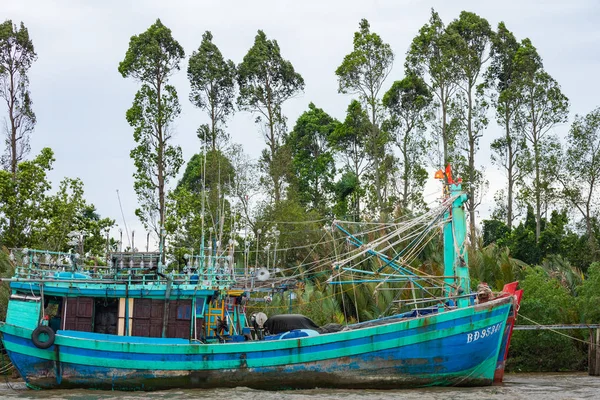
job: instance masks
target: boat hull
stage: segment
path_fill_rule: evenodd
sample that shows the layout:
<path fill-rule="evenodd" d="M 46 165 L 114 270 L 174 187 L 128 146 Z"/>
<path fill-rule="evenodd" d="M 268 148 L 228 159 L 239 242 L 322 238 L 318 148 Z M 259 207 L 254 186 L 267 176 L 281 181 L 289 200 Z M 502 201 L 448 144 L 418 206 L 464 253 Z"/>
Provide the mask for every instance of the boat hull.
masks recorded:
<path fill-rule="evenodd" d="M 516 321 L 523 293 L 523 291 L 516 289 L 519 282 L 514 282 L 504 286 L 503 293 L 514 297 L 514 304 L 508 316 L 507 322 L 504 331 L 494 378 L 494 384 L 501 384 L 503 380 L 506 363 L 507 358 L 513 331 Z"/>
<path fill-rule="evenodd" d="M 260 389 L 311 388 L 315 387 L 384 389 L 426 386 L 479 386 L 492 384 L 509 311 L 513 301 L 510 297 L 475 306 L 377 326 L 298 339 L 220 344 L 192 344 L 176 339 L 125 337 L 69 331 L 58 331 L 54 345 L 47 349 L 37 349 L 30 340 L 32 330 L 7 324 L 1 326 L 4 344 L 13 363 L 30 386 L 41 388 L 86 388 L 132 390 L 156 390 L 174 388 L 202 388 L 243 386 Z"/>

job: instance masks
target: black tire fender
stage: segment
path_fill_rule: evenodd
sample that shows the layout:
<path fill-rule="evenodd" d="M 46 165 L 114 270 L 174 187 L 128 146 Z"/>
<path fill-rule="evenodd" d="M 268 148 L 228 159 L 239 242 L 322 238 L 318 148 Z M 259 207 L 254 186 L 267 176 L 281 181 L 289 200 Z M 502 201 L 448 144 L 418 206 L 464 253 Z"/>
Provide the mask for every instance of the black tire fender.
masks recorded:
<path fill-rule="evenodd" d="M 54 344 L 55 338 L 55 333 L 49 326 L 39 325 L 33 332 L 31 337 L 33 344 L 37 347 L 41 349 L 46 349 L 50 347 Z M 41 341 L 39 336 L 43 333 L 49 337 L 46 341 Z"/>

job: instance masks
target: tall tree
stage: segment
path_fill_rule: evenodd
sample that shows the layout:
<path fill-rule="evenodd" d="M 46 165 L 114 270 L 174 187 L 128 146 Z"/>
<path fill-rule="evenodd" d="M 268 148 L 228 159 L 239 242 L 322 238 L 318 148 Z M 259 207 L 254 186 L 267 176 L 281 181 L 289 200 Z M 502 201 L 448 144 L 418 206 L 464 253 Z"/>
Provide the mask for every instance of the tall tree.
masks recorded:
<path fill-rule="evenodd" d="M 292 156 L 292 177 L 293 187 L 297 192 L 301 204 L 314 210 L 323 211 L 327 207 L 328 194 L 332 191 L 335 172 L 335 164 L 332 150 L 330 146 L 330 137 L 337 124 L 335 120 L 323 110 L 310 103 L 309 110 L 304 112 L 298 119 L 294 128 L 286 137 L 285 144 L 289 147 L 289 151 Z"/>
<path fill-rule="evenodd" d="M 597 259 L 597 248 L 593 230 L 593 220 L 598 214 L 598 207 L 600 202 L 598 190 L 600 183 L 600 107 L 583 116 L 576 116 L 568 135 L 568 146 L 565 153 L 564 172 L 560 177 L 564 189 L 563 194 L 570 203 L 578 209 L 584 219 L 588 241 L 591 249 L 594 253 L 594 259 Z"/>
<path fill-rule="evenodd" d="M 32 41 L 26 28 L 22 22 L 18 28 L 10 19 L 0 25 L 0 97 L 6 102 L 8 117 L 8 122 L 5 126 L 6 143 L 7 147 L 6 153 L 2 158 L 2 163 L 5 168 L 10 171 L 15 180 L 17 173 L 17 165 L 30 150 L 29 137 L 34 128 L 36 121 L 36 117 L 32 109 L 32 102 L 30 97 L 28 72 L 32 64 L 37 58 Z"/>
<path fill-rule="evenodd" d="M 26 247 L 34 245 L 34 237 L 41 227 L 44 217 L 42 207 L 46 197 L 46 192 L 51 186 L 46 174 L 51 170 L 54 159 L 54 154 L 50 148 L 44 148 L 34 159 L 23 161 L 18 164 L 16 179 L 10 171 L 0 170 L 0 230 L 2 243 L 8 247 Z M 10 221 L 15 221 L 11 226 Z"/>
<path fill-rule="evenodd" d="M 525 170 L 521 161 L 525 158 L 522 156 L 526 150 L 525 139 L 519 130 L 515 128 L 515 116 L 522 102 L 522 98 L 518 81 L 518 70 L 515 61 L 515 57 L 520 45 L 512 33 L 506 27 L 504 23 L 500 22 L 496 33 L 492 39 L 492 60 L 487 76 L 489 86 L 493 88 L 492 101 L 496 111 L 496 120 L 503 127 L 504 135 L 494 140 L 491 145 L 492 153 L 492 162 L 505 170 L 507 180 L 505 205 L 506 211 L 506 224 L 509 230 L 512 229 L 512 225 L 515 218 L 514 214 L 515 186 L 521 179 Z"/>
<path fill-rule="evenodd" d="M 371 165 L 376 199 L 376 207 L 381 211 L 385 206 L 385 190 L 387 173 L 383 169 L 386 154 L 387 136 L 380 131 L 381 115 L 381 101 L 379 97 L 383 83 L 389 74 L 393 65 L 394 55 L 389 44 L 384 42 L 378 34 L 370 31 L 370 25 L 366 19 L 361 19 L 359 26 L 359 31 L 354 33 L 353 46 L 353 51 L 344 57 L 342 64 L 336 70 L 339 85 L 338 91 L 344 94 L 348 93 L 358 95 L 360 100 L 365 104 L 370 117 L 371 124 L 370 137 L 370 154 L 374 161 Z"/>
<path fill-rule="evenodd" d="M 479 141 L 488 122 L 487 115 L 488 104 L 484 96 L 482 77 L 484 70 L 484 65 L 489 58 L 489 46 L 492 30 L 487 20 L 471 12 L 462 11 L 459 18 L 450 23 L 447 29 L 452 37 L 452 42 L 457 56 L 455 66 L 458 71 L 458 77 L 457 84 L 460 90 L 456 103 L 457 119 L 462 134 L 466 134 L 462 142 L 465 142 L 467 155 L 467 164 L 463 176 L 465 183 L 465 189 L 469 195 L 466 207 L 469 213 L 470 239 L 472 244 L 476 244 L 476 210 L 481 201 L 478 195 L 483 184 L 483 176 L 475 164 L 475 156 L 479 146 Z"/>
<path fill-rule="evenodd" d="M 167 185 L 169 179 L 175 177 L 183 163 L 181 148 L 171 144 L 173 133 L 172 123 L 181 111 L 176 90 L 173 86 L 167 84 L 169 77 L 179 69 L 179 63 L 184 57 L 184 49 L 172 36 L 171 31 L 158 20 L 144 33 L 131 37 L 128 49 L 124 59 L 119 65 L 119 71 L 123 77 L 132 77 L 143 84 L 136 94 L 132 107 L 127 111 L 126 119 L 134 129 L 134 139 L 138 145 L 130 152 L 136 168 L 135 179 L 135 189 L 141 207 L 135 212 L 146 227 L 152 227 L 158 235 L 165 222 L 165 208 Z"/>
<path fill-rule="evenodd" d="M 395 133 L 396 143 L 400 152 L 400 167 L 401 197 L 400 204 L 403 209 L 424 207 L 422 193 L 427 177 L 424 160 L 427 146 L 427 141 L 425 137 L 426 124 L 432 117 L 432 104 L 433 96 L 424 81 L 418 75 L 410 74 L 400 81 L 396 81 L 383 97 L 383 104 L 391 117 L 384 123 L 384 128 Z"/>
<path fill-rule="evenodd" d="M 286 163 L 281 157 L 280 150 L 282 137 L 285 132 L 286 119 L 282 112 L 282 104 L 304 90 L 304 81 L 302 77 L 294 68 L 291 62 L 281 56 L 280 48 L 276 40 L 268 40 L 266 34 L 260 29 L 255 38 L 254 43 L 238 67 L 238 83 L 240 92 L 237 101 L 238 105 L 241 109 L 257 114 L 256 123 L 260 125 L 269 149 L 263 152 L 262 160 L 272 184 L 274 202 L 278 203 L 281 198 L 282 180 L 285 172 L 284 168 Z"/>
<path fill-rule="evenodd" d="M 211 120 L 210 125 L 204 124 L 199 128 L 198 133 L 199 139 L 210 142 L 213 151 L 217 150 L 217 142 L 219 138 L 228 138 L 223 129 L 227 119 L 234 111 L 235 86 L 236 72 L 235 64 L 230 60 L 225 60 L 217 46 L 212 41 L 213 37 L 210 31 L 206 31 L 203 35 L 200 47 L 194 52 L 190 58 L 187 73 L 191 85 L 190 100 L 193 104 L 206 112 Z"/>
<path fill-rule="evenodd" d="M 446 165 L 451 161 L 454 151 L 455 130 L 450 117 L 450 110 L 453 98 L 458 88 L 457 52 L 453 43 L 454 37 L 448 33 L 438 13 L 432 9 L 430 20 L 420 29 L 418 34 L 413 40 L 407 53 L 405 65 L 408 72 L 421 76 L 435 95 L 440 108 L 440 125 L 434 131 L 441 141 L 443 150 L 441 164 Z"/>
<path fill-rule="evenodd" d="M 556 125 L 567 121 L 569 108 L 569 100 L 562 92 L 558 83 L 543 69 L 541 60 L 535 48 L 531 43 L 529 39 L 525 39 L 515 54 L 515 61 L 519 70 L 518 83 L 521 87 L 523 97 L 521 106 L 516 116 L 517 123 L 525 138 L 531 147 L 532 157 L 533 179 L 531 191 L 535 204 L 536 226 L 536 239 L 539 240 L 541 232 L 542 206 L 548 188 L 551 183 L 543 180 L 544 168 L 552 164 L 545 159 L 552 146 L 552 138 L 549 131 Z"/>
<path fill-rule="evenodd" d="M 355 218 L 359 217 L 361 209 L 360 204 L 360 196 L 363 191 L 362 178 L 366 170 L 368 170 L 371 162 L 365 151 L 368 142 L 369 134 L 372 130 L 368 115 L 358 100 L 352 100 L 347 109 L 346 117 L 343 123 L 339 124 L 331 135 L 330 140 L 335 151 L 338 157 L 342 159 L 343 168 L 346 172 L 341 178 L 337 185 L 339 194 L 344 196 L 338 196 L 344 199 L 352 194 L 352 210 Z"/>
<path fill-rule="evenodd" d="M 32 41 L 26 28 L 22 22 L 18 28 L 11 20 L 7 20 L 0 25 L 0 97 L 5 101 L 8 118 L 4 126 L 6 150 L 0 159 L 2 166 L 11 172 L 13 183 L 17 182 L 18 166 L 30 149 L 29 139 L 36 122 L 36 117 L 32 107 L 32 101 L 30 96 L 28 72 L 32 64 L 37 58 Z M 9 230 L 14 234 L 17 223 L 14 215 L 9 215 Z M 14 189 L 18 190 L 15 185 Z"/>

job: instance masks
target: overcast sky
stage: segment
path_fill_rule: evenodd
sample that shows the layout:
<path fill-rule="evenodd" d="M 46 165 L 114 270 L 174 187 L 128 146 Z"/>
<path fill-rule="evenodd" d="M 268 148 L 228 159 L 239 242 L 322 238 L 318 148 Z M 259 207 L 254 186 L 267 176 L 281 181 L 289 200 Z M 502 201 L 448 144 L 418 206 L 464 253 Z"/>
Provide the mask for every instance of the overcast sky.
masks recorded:
<path fill-rule="evenodd" d="M 38 123 L 31 139 L 32 148 L 31 157 L 47 146 L 54 150 L 56 161 L 50 176 L 55 188 L 64 176 L 79 177 L 84 181 L 87 200 L 95 205 L 101 215 L 113 218 L 123 227 L 116 191 L 120 192 L 127 225 L 141 236 L 144 230 L 134 214 L 137 200 L 133 188 L 133 164 L 128 154 L 134 146 L 132 131 L 124 117 L 140 84 L 122 77 L 116 70 L 127 49 L 130 37 L 144 31 L 158 18 L 171 29 L 174 37 L 185 49 L 186 59 L 171 81 L 178 91 L 183 112 L 176 123 L 176 142 L 182 146 L 186 162 L 200 148 L 195 129 L 208 119 L 188 101 L 189 85 L 186 77 L 187 59 L 199 46 L 203 32 L 210 30 L 224 57 L 239 63 L 253 43 L 257 29 L 263 29 L 269 39 L 277 39 L 283 56 L 291 61 L 306 83 L 305 93 L 285 104 L 284 111 L 291 126 L 311 101 L 338 119 L 343 119 L 345 110 L 351 98 L 337 93 L 337 80 L 334 72 L 346 54 L 352 50 L 352 39 L 361 18 L 367 18 L 372 27 L 395 52 L 395 63 L 384 89 L 403 76 L 404 57 L 410 43 L 420 27 L 428 21 L 433 6 L 446 24 L 457 18 L 461 10 L 472 11 L 487 19 L 494 28 L 502 20 L 518 39 L 530 38 L 544 60 L 545 68 L 559 83 L 571 102 L 571 122 L 574 114 L 585 114 L 600 104 L 600 1 L 594 0 L 411 1 L 405 0 L 236 1 L 168 0 L 143 1 L 109 0 L 96 1 L 0 0 L 0 18 L 26 24 L 39 58 L 30 71 L 31 92 Z M 233 141 L 242 144 L 247 153 L 256 158 L 265 144 L 250 113 L 238 112 L 227 125 Z M 502 186 L 503 176 L 489 164 L 489 143 L 500 134 L 500 129 L 492 122 L 481 142 L 478 164 L 488 165 L 486 176 L 490 182 L 487 200 L 481 207 L 481 213 L 487 216 L 494 190 Z M 568 129 L 568 124 L 554 129 L 562 137 Z"/>

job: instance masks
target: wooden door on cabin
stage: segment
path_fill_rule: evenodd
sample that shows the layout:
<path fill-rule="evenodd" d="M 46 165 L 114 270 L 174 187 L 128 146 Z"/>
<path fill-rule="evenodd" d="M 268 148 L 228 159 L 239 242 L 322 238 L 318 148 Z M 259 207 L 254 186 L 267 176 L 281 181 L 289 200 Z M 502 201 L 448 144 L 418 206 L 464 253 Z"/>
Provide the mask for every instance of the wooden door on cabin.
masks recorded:
<path fill-rule="evenodd" d="M 191 300 L 171 300 L 169 304 L 169 315 L 167 331 L 167 337 L 172 338 L 181 338 L 190 339 L 190 324 L 192 311 L 191 308 Z"/>
<path fill-rule="evenodd" d="M 164 309 L 164 300 L 146 299 L 135 299 L 134 301 L 132 327 L 132 336 L 155 337 L 161 337 L 162 333 Z"/>
<path fill-rule="evenodd" d="M 65 329 L 70 330 L 89 332 L 93 332 L 93 324 L 94 302 L 93 298 L 80 297 L 78 298 L 67 298 L 66 308 Z"/>

